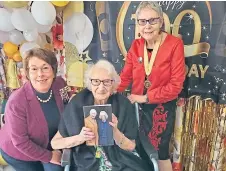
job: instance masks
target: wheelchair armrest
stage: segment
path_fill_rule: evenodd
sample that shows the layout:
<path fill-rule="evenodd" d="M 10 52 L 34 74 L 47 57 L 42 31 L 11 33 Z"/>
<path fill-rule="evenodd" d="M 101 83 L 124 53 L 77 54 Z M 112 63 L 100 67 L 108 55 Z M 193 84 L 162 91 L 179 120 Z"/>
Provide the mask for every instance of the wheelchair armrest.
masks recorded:
<path fill-rule="evenodd" d="M 154 159 L 158 160 L 158 153 L 154 148 L 152 144 L 148 142 L 148 138 L 141 133 L 139 133 L 139 137 L 142 145 L 145 151 L 150 158 L 150 159 L 154 158 Z"/>
<path fill-rule="evenodd" d="M 159 171 L 158 164 L 158 153 L 154 148 L 152 144 L 148 142 L 148 138 L 141 133 L 139 133 L 139 135 L 140 141 L 146 153 L 149 157 L 153 164 L 154 170 L 155 171 Z"/>
<path fill-rule="evenodd" d="M 149 157 L 152 162 L 154 167 L 154 171 L 159 171 L 158 164 L 158 153 L 154 148 L 152 144 L 148 142 L 148 138 L 141 133 L 139 133 L 139 135 L 140 141 L 146 153 Z"/>
<path fill-rule="evenodd" d="M 71 159 L 72 151 L 71 149 L 63 149 L 63 152 L 61 160 L 61 166 L 63 166 L 64 167 L 68 165 L 69 167 L 71 163 Z"/>

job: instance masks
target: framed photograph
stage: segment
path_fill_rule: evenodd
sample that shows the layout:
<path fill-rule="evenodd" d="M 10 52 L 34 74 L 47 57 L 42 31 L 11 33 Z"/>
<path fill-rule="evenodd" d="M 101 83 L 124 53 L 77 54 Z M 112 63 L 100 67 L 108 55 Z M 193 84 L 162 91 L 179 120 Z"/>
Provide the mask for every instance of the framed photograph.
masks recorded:
<path fill-rule="evenodd" d="M 84 106 L 83 109 L 84 115 L 84 119 L 85 127 L 90 128 L 95 135 L 95 138 L 89 141 L 85 141 L 88 146 L 109 146 L 114 145 L 113 133 L 113 129 L 111 125 L 108 123 L 112 121 L 112 108 L 110 104 L 105 104 L 107 105 L 100 105 Z"/>

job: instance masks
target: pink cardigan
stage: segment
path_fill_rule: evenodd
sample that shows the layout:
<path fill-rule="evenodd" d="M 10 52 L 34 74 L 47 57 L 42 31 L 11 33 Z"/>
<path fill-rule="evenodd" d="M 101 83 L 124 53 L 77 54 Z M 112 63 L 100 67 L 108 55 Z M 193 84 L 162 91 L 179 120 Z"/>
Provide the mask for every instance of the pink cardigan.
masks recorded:
<path fill-rule="evenodd" d="M 20 88 L 12 93 L 7 103 L 5 111 L 5 124 L 0 131 L 0 148 L 6 153 L 10 156 L 16 159 L 27 161 L 36 161 L 49 162 L 52 157 L 51 151 L 47 150 L 47 146 L 49 142 L 48 128 L 46 120 L 44 114 L 33 90 L 31 83 L 28 82 Z M 58 107 L 61 114 L 64 106 L 59 90 L 66 85 L 63 79 L 57 76 L 52 86 L 53 93 Z"/>

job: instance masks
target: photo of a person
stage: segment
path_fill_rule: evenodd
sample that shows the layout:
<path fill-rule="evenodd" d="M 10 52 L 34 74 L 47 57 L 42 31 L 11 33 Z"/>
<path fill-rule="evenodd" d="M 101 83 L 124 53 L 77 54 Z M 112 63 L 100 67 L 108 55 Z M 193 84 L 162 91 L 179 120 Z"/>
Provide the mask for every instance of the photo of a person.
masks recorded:
<path fill-rule="evenodd" d="M 99 145 L 102 146 L 109 146 L 107 145 L 112 144 L 113 146 L 113 139 L 109 139 L 108 137 L 113 137 L 113 133 L 108 122 L 108 115 L 105 111 L 101 111 L 99 115 L 98 123 L 98 127 L 99 141 Z"/>
<path fill-rule="evenodd" d="M 4 114 L 0 114 L 1 118 L 0 116 L 0 122 L 1 120 L 0 125 L 0 129 L 5 123 L 5 118 Z"/>
<path fill-rule="evenodd" d="M 86 145 L 89 146 L 97 146 L 98 144 L 99 139 L 98 132 L 98 127 L 96 119 L 97 113 L 98 112 L 94 109 L 91 109 L 90 112 L 89 116 L 84 119 L 85 125 L 85 127 L 90 128 L 93 133 L 95 134 L 95 138 L 91 140 L 86 141 Z"/>

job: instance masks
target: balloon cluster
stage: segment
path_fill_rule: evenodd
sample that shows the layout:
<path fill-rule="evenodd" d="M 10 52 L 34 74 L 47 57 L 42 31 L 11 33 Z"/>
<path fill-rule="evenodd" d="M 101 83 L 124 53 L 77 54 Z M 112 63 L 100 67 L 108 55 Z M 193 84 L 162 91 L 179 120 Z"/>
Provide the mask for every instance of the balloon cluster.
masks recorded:
<path fill-rule="evenodd" d="M 45 33 L 48 33 L 51 29 L 56 17 L 56 7 L 63 7 L 67 5 L 70 1 L 54 1 L 50 2 L 46 1 L 4 1 L 0 3 L 3 7 L 2 9 L 0 5 L 0 43 L 3 44 L 3 50 L 5 54 L 8 58 L 12 59 L 16 62 L 21 62 L 24 57 L 26 52 L 31 49 L 37 47 L 47 47 L 48 44 L 45 38 Z"/>

